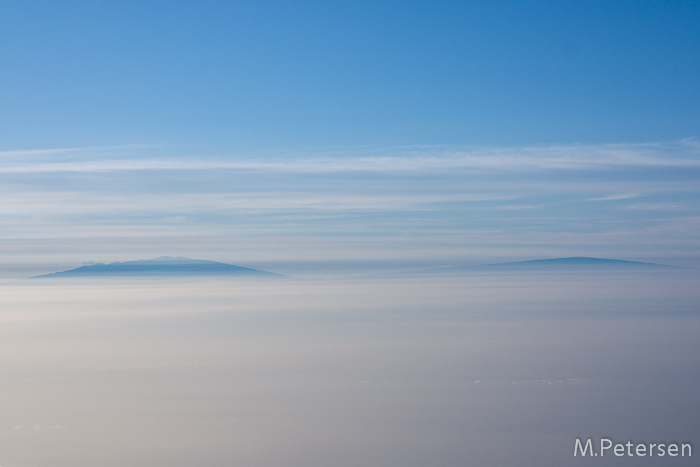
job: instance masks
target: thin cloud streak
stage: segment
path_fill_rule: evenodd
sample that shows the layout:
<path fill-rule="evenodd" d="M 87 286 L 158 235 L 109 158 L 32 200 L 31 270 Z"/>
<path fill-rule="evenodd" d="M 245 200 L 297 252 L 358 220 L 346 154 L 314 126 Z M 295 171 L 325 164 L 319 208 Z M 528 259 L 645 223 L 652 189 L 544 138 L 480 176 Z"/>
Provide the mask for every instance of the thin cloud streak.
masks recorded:
<path fill-rule="evenodd" d="M 624 200 L 637 198 L 643 195 L 632 193 L 630 194 L 623 194 L 611 195 L 602 197 L 592 198 L 588 199 L 588 201 L 611 201 Z"/>
<path fill-rule="evenodd" d="M 240 156 L 222 157 L 197 156 L 193 157 L 133 157 L 150 146 L 132 146 L 54 149 L 0 152 L 0 161 L 6 163 L 0 169 L 1 174 L 69 172 L 99 172 L 151 170 L 226 170 L 313 173 L 342 172 L 365 172 L 388 173 L 421 171 L 436 172 L 471 169 L 478 170 L 603 170 L 617 167 L 700 168 L 700 151 L 695 144 L 684 141 L 670 144 L 588 145 L 498 148 L 486 148 L 465 150 L 427 147 L 387 150 L 391 155 L 384 154 L 300 157 L 296 156 L 275 160 L 246 159 Z M 41 157 L 33 161 L 31 156 L 43 156 L 47 155 L 74 155 L 83 160 L 48 161 Z M 122 157 L 126 153 L 134 153 L 127 157 Z"/>
<path fill-rule="evenodd" d="M 86 198 L 85 192 L 48 192 L 44 193 L 26 193 L 4 203 L 0 208 L 0 215 L 20 215 L 101 214 L 173 212 L 201 214 L 210 213 L 252 213 L 307 212 L 340 212 L 429 211 L 435 209 L 435 205 L 443 203 L 462 203 L 513 200 L 518 197 L 505 195 L 453 194 L 397 195 L 374 196 L 370 195 L 336 194 L 319 196 L 312 193 L 292 193 L 286 192 L 274 193 L 186 194 L 108 195 L 96 193 Z"/>
<path fill-rule="evenodd" d="M 18 239 L 32 239 L 36 241 L 22 253 L 35 255 L 38 247 L 51 261 L 51 255 L 79 262 L 104 250 L 117 258 L 159 255 L 189 255 L 221 260 L 230 247 L 246 245 L 246 260 L 366 260 L 462 260 L 475 255 L 496 260 L 550 256 L 603 256 L 635 259 L 649 255 L 698 257 L 697 228 L 700 156 L 691 141 L 665 144 L 462 149 L 445 147 L 366 149 L 329 156 L 291 156 L 287 159 L 240 160 L 235 158 L 152 157 L 159 148 L 128 147 L 43 150 L 0 154 L 0 175 L 0 248 L 15 252 Z"/>

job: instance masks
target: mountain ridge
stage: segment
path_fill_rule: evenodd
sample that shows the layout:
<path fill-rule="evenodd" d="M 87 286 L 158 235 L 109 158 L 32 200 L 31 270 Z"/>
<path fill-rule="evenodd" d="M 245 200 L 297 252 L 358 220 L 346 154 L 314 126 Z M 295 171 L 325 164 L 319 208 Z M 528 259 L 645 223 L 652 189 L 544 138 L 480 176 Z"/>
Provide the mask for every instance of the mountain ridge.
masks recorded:
<path fill-rule="evenodd" d="M 511 271 L 515 272 L 520 271 L 524 272 L 533 271 L 565 271 L 610 270 L 644 270 L 677 269 L 677 267 L 656 263 L 604 258 L 586 257 L 565 257 L 559 258 L 540 259 L 464 266 L 452 266 L 424 269 L 423 272 L 448 272 Z"/>
<path fill-rule="evenodd" d="M 163 256 L 158 258 L 109 263 L 97 263 L 83 266 L 73 269 L 37 276 L 33 278 L 84 277 L 146 276 L 235 276 L 258 277 L 287 277 L 280 274 L 215 261 L 194 259 L 183 257 L 177 257 Z"/>
<path fill-rule="evenodd" d="M 504 266 L 527 265 L 595 265 L 602 266 L 606 265 L 611 266 L 653 267 L 673 268 L 671 266 L 655 263 L 625 260 L 604 258 L 588 257 L 564 257 L 560 258 L 538 259 L 510 262 L 486 264 L 479 266 L 486 267 Z"/>

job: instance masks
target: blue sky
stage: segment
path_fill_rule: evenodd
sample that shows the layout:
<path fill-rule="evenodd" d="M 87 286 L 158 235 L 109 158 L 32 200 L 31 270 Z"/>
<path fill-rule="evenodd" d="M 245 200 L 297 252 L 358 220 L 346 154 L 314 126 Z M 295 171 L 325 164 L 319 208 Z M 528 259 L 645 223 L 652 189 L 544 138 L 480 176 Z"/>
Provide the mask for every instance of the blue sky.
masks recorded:
<path fill-rule="evenodd" d="M 0 3 L 0 191 L 0 262 L 7 266 L 33 262 L 69 265 L 87 259 L 110 261 L 169 254 L 193 256 L 248 264 L 362 261 L 441 264 L 580 255 L 693 263 L 698 261 L 700 139 L 700 6 L 695 2 L 218 2 L 89 2 L 7 1 Z"/>
<path fill-rule="evenodd" d="M 700 96 L 696 83 L 700 72 L 700 8 L 696 2 L 599 1 L 585 2 L 452 1 L 315 2 L 309 1 L 126 1 L 116 2 L 66 1 L 4 1 L 0 6 L 0 58 L 3 64 L 0 84 L 4 149 L 18 149 L 130 144 L 161 144 L 190 145 L 201 151 L 290 149 L 323 146 L 446 144 L 512 145 L 566 143 L 604 143 L 670 141 L 697 136 Z"/>

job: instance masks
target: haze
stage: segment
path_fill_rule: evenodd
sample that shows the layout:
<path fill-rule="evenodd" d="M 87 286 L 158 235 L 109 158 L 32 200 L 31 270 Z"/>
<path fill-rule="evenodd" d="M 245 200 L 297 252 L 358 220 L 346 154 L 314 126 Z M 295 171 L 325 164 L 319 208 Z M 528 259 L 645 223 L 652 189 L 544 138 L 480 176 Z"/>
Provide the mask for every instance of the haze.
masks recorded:
<path fill-rule="evenodd" d="M 700 377 L 696 359 L 698 354 L 697 275 L 666 271 L 657 273 L 540 275 L 425 277 L 324 281 L 196 280 L 30 281 L 2 286 L 1 367 L 4 376 L 0 444 L 3 466 L 187 465 L 334 466 L 579 465 L 572 456 L 574 438 L 607 435 L 619 440 L 695 442 L 700 411 L 696 390 Z M 651 465 L 692 465 L 691 458 L 643 459 Z M 639 465 L 639 459 L 597 458 L 596 465 Z"/>

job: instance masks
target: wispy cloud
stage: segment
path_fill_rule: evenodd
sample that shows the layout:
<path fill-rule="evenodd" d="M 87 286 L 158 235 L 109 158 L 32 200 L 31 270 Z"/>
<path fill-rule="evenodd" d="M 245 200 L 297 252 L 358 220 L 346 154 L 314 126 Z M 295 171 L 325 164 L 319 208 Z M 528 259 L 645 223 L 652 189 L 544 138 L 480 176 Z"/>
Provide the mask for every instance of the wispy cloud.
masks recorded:
<path fill-rule="evenodd" d="M 591 145 L 482 148 L 418 147 L 375 149 L 358 149 L 349 152 L 277 157 L 235 155 L 214 157 L 201 155 L 158 157 L 149 155 L 154 146 L 131 145 L 110 147 L 66 148 L 0 152 L 0 173 L 27 173 L 68 171 L 77 172 L 93 172 L 147 170 L 212 170 L 216 169 L 279 172 L 323 173 L 328 172 L 373 172 L 384 173 L 426 171 L 430 172 L 468 169 L 509 171 L 518 170 L 600 170 L 617 167 L 639 167 L 700 168 L 700 150 L 694 140 L 685 140 L 667 144 Z M 62 156 L 62 160 L 46 156 Z"/>
<path fill-rule="evenodd" d="M 495 194 L 490 196 L 485 194 L 441 193 L 395 195 L 339 193 L 320 194 L 310 191 L 299 193 L 282 191 L 269 193 L 192 193 L 188 194 L 168 193 L 137 193 L 131 194 L 93 193 L 88 197 L 81 191 L 32 192 L 19 194 L 0 205 L 0 216 L 29 216 L 33 215 L 54 216 L 64 214 L 101 214 L 108 215 L 129 213 L 133 215 L 148 213 L 173 212 L 201 215 L 211 213 L 226 214 L 300 212 L 342 212 L 433 211 L 439 204 L 512 200 L 513 196 Z M 186 219 L 181 215 L 166 216 L 169 221 Z M 521 207 L 506 207 L 503 209 L 518 209 Z"/>
<path fill-rule="evenodd" d="M 0 152 L 0 239 L 45 238 L 48 250 L 53 238 L 96 238 L 131 239 L 122 248 L 133 248 L 133 238 L 172 238 L 179 235 L 184 243 L 201 244 L 203 238 L 219 237 L 232 243 L 249 245 L 264 234 L 268 244 L 302 258 L 318 256 L 332 257 L 389 256 L 449 256 L 500 251 L 512 258 L 513 253 L 528 251 L 532 258 L 551 248 L 566 254 L 605 255 L 618 250 L 645 252 L 652 246 L 658 251 L 682 251 L 696 255 L 697 235 L 688 227 L 700 188 L 700 150 L 693 140 L 665 144 L 627 145 L 584 145 L 508 148 L 413 147 L 407 148 L 365 148 L 329 153 L 281 157 L 167 156 L 169 148 L 137 146 L 49 149 Z M 327 244 L 321 250 L 319 238 Z"/>
<path fill-rule="evenodd" d="M 643 195 L 631 193 L 633 194 L 622 194 L 610 195 L 601 197 L 593 198 L 588 199 L 588 201 L 608 201 L 623 200 L 637 198 Z"/>
<path fill-rule="evenodd" d="M 646 211 L 674 211 L 685 210 L 689 209 L 689 206 L 680 203 L 664 202 L 658 202 L 654 203 L 637 203 L 624 206 L 624 208 L 629 210 Z"/>

